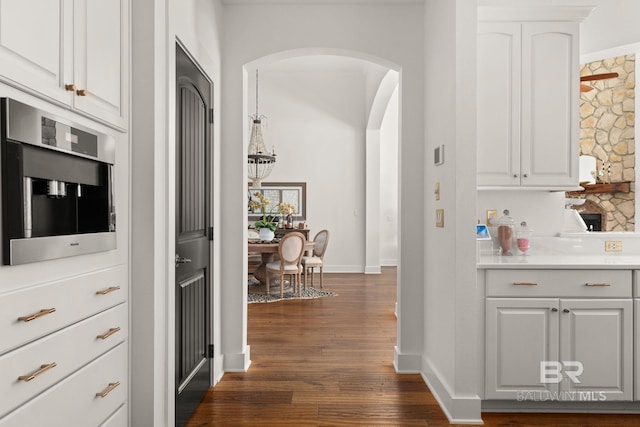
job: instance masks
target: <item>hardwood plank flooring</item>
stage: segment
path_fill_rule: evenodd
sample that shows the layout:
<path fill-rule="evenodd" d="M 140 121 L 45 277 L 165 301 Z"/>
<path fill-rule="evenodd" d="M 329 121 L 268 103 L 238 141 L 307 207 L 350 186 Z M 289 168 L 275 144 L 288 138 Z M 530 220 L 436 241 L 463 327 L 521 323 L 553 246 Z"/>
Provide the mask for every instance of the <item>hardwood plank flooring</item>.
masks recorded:
<path fill-rule="evenodd" d="M 266 304 L 250 304 L 248 311 L 248 343 L 251 347 L 252 364 L 247 373 L 227 373 L 216 387 L 207 394 L 186 427 L 225 426 L 418 426 L 442 427 L 450 424 L 420 375 L 397 375 L 392 365 L 396 333 L 394 310 L 396 295 L 396 268 L 385 268 L 382 275 L 344 274 L 325 274 L 325 289 L 337 292 L 339 296 L 312 300 L 285 301 Z M 546 425 L 567 427 L 590 426 L 640 426 L 640 415 L 526 414 L 500 414 L 486 413 L 482 416 L 487 427 L 521 427 Z"/>

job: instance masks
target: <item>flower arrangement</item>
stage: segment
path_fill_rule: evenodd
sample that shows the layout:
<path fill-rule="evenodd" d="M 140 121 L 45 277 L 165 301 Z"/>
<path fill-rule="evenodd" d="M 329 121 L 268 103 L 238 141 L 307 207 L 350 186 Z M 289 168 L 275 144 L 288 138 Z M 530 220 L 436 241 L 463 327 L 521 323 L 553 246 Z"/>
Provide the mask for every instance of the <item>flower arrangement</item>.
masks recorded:
<path fill-rule="evenodd" d="M 262 219 L 258 220 L 254 225 L 256 229 L 267 228 L 273 232 L 277 229 L 277 217 L 270 212 L 267 212 L 266 208 L 271 204 L 271 201 L 260 192 L 255 192 L 252 199 L 249 202 L 249 206 L 253 211 L 257 211 L 259 208 L 262 212 Z"/>
<path fill-rule="evenodd" d="M 284 202 L 279 202 L 281 203 L 278 203 L 278 212 L 284 215 L 290 215 L 296 213 L 296 208 L 293 204 Z"/>

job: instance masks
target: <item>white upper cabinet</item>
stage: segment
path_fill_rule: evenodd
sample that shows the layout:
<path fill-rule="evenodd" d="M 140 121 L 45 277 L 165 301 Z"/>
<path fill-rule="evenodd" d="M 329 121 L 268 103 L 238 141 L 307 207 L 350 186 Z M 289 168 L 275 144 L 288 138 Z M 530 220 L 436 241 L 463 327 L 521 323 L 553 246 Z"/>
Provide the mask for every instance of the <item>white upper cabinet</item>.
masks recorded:
<path fill-rule="evenodd" d="M 531 187 L 557 189 L 570 188 L 578 186 L 579 130 L 579 57 L 579 22 L 493 22 L 479 24 L 478 45 L 477 117 L 478 141 L 478 185 L 482 187 Z"/>
<path fill-rule="evenodd" d="M 127 128 L 128 54 L 128 0 L 107 0 L 99 1 L 77 0 L 31 0 L 27 2 L 20 0 L 1 0 L 0 5 L 0 59 L 3 65 L 0 71 L 0 78 L 7 83 L 48 99 L 56 101 L 84 114 L 123 130 Z"/>

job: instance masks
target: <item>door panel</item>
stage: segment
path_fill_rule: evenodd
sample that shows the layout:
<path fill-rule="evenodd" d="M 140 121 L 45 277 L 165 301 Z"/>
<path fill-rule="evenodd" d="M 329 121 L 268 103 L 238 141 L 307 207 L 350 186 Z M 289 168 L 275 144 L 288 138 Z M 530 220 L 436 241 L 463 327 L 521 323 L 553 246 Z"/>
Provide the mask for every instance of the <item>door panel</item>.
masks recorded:
<path fill-rule="evenodd" d="M 176 56 L 177 67 L 176 102 L 176 300 L 176 361 L 175 372 L 176 394 L 176 426 L 184 426 L 210 386 L 210 370 L 209 351 L 211 324 L 211 282 L 209 229 L 210 223 L 210 158 L 211 126 L 208 120 L 211 102 L 211 84 L 183 50 L 177 45 Z"/>
<path fill-rule="evenodd" d="M 558 300 L 547 298 L 488 298 L 486 302 L 486 328 L 487 332 L 486 349 L 486 399 L 516 399 L 524 393 L 530 392 L 543 393 L 558 392 L 558 384 L 542 383 L 540 379 L 540 363 L 544 361 L 555 361 L 558 357 Z"/>
<path fill-rule="evenodd" d="M 560 352 L 562 361 L 576 361 L 582 363 L 583 371 L 579 377 L 579 383 L 568 380 L 562 382 L 561 390 L 576 392 L 592 392 L 593 399 L 620 400 L 632 400 L 633 396 L 632 384 L 633 376 L 632 360 L 633 356 L 633 341 L 632 330 L 633 316 L 631 299 L 592 300 L 566 300 L 561 300 L 561 335 L 563 347 Z"/>

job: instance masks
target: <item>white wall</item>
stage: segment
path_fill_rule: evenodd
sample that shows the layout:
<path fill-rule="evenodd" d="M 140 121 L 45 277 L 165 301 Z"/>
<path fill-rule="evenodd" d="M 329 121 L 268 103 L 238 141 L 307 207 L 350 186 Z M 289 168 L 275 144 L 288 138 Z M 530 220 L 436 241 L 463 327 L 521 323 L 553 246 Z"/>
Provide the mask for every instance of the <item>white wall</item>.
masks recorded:
<path fill-rule="evenodd" d="M 174 377 L 174 286 L 175 226 L 174 221 L 175 191 L 169 183 L 175 182 L 175 44 L 178 37 L 213 81 L 216 124 L 220 122 L 220 33 L 222 14 L 219 0 L 136 0 L 131 2 L 132 14 L 132 116 L 131 135 L 132 177 L 131 198 L 132 202 L 131 265 L 131 426 L 173 426 L 175 390 Z M 221 314 L 220 271 L 214 270 L 213 318 L 216 354 L 213 369 L 214 380 L 222 376 Z M 214 127 L 214 146 L 213 183 L 215 196 L 213 213 L 215 230 L 221 229 L 220 198 L 222 181 L 220 177 L 220 126 Z M 213 244 L 214 265 L 220 266 L 221 245 L 218 238 Z"/>
<path fill-rule="evenodd" d="M 640 42 L 640 26 L 637 21 L 640 16 L 640 3 L 636 0 L 594 0 L 589 3 L 597 6 L 581 25 L 581 31 L 580 52 L 584 54 Z"/>
<path fill-rule="evenodd" d="M 397 266 L 398 254 L 398 229 L 397 225 L 398 215 L 398 129 L 399 111 L 398 86 L 391 97 L 383 118 L 380 130 L 380 255 L 381 266 Z"/>
<path fill-rule="evenodd" d="M 372 4 L 337 4 L 305 5 L 289 3 L 285 4 L 242 4 L 225 6 L 224 27 L 223 71 L 225 86 L 223 97 L 222 197 L 225 201 L 222 212 L 225 225 L 221 236 L 226 246 L 222 255 L 223 336 L 223 350 L 225 354 L 225 370 L 246 369 L 250 363 L 246 335 L 246 287 L 237 285 L 245 282 L 246 230 L 246 177 L 247 131 L 244 119 L 249 112 L 243 104 L 246 80 L 242 67 L 260 65 L 286 57 L 317 53 L 343 54 L 369 60 L 401 72 L 401 121 L 400 224 L 407 232 L 401 231 L 400 247 L 401 251 L 398 297 L 399 335 L 395 361 L 400 370 L 417 371 L 422 350 L 422 313 L 423 249 L 422 233 L 423 215 L 423 72 L 423 34 L 422 4 L 404 3 L 392 5 Z"/>
<path fill-rule="evenodd" d="M 425 229 L 424 238 L 426 245 L 424 307 L 424 342 L 422 373 L 449 419 L 455 422 L 481 422 L 480 413 L 478 359 L 478 335 L 483 335 L 478 328 L 476 296 L 475 242 L 472 231 L 476 213 L 470 208 L 476 204 L 475 107 L 475 63 L 476 47 L 477 9 L 475 0 L 429 0 L 425 7 L 425 77 L 425 132 L 427 145 L 425 152 Z M 433 166 L 433 149 L 443 143 L 445 148 L 445 163 L 440 166 Z M 444 209 L 444 228 L 435 228 L 435 209 Z M 440 182 L 441 199 L 436 202 L 433 191 L 436 182 Z"/>
<path fill-rule="evenodd" d="M 265 130 L 265 143 L 269 150 L 275 145 L 277 156 L 277 163 L 266 182 L 307 182 L 307 222 L 311 232 L 311 237 L 321 229 L 327 229 L 331 232 L 329 247 L 325 255 L 325 272 L 364 272 L 365 139 L 366 115 L 365 74 L 361 72 L 331 71 L 270 71 L 268 66 L 260 69 L 259 82 L 259 94 L 260 114 L 266 114 L 268 126 Z"/>

